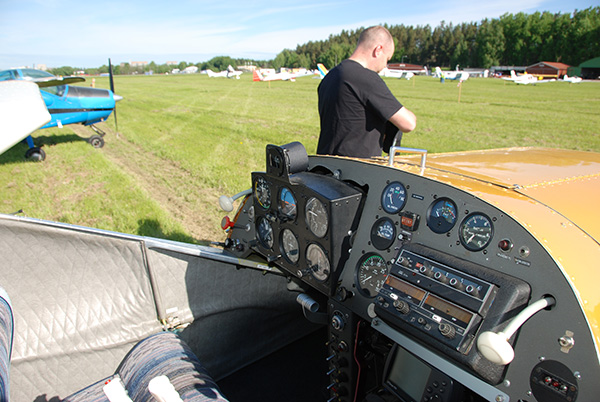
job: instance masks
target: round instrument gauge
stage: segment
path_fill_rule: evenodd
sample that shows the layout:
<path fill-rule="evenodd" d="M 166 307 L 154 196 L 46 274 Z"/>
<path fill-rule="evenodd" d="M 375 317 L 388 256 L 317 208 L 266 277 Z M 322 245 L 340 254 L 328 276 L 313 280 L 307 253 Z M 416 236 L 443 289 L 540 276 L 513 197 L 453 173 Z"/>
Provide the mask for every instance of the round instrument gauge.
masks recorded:
<path fill-rule="evenodd" d="M 320 238 L 324 237 L 327 232 L 328 228 L 328 214 L 326 209 L 324 205 L 321 201 L 314 197 L 313 197 L 308 200 L 305 209 L 306 223 L 312 233 L 316 236 Z"/>
<path fill-rule="evenodd" d="M 479 213 L 473 213 L 465 218 L 461 223 L 459 236 L 461 242 L 465 248 L 471 251 L 479 251 L 486 247 L 490 242 L 493 235 L 493 226 L 490 218 L 483 214 Z"/>
<path fill-rule="evenodd" d="M 279 194 L 279 210 L 284 217 L 292 220 L 296 218 L 297 212 L 297 203 L 295 198 L 291 191 L 287 187 L 283 187 Z"/>
<path fill-rule="evenodd" d="M 281 234 L 281 245 L 282 251 L 284 256 L 289 262 L 294 264 L 298 262 L 299 258 L 299 244 L 297 239 L 291 229 L 285 228 Z"/>
<path fill-rule="evenodd" d="M 267 182 L 263 177 L 259 177 L 256 181 L 254 185 L 254 195 L 256 200 L 260 206 L 264 209 L 270 208 L 271 204 L 271 192 L 269 186 Z"/>
<path fill-rule="evenodd" d="M 367 297 L 374 297 L 378 294 L 386 279 L 388 274 L 388 267 L 384 258 L 377 254 L 371 253 L 364 255 L 360 261 L 357 270 L 357 276 L 356 278 L 358 290 Z"/>
<path fill-rule="evenodd" d="M 399 182 L 392 182 L 386 186 L 382 193 L 381 200 L 381 204 L 384 211 L 391 214 L 399 212 L 404 206 L 406 202 L 406 190 L 403 184 Z"/>
<path fill-rule="evenodd" d="M 394 242 L 396 235 L 396 228 L 392 220 L 388 217 L 384 217 L 377 220 L 372 227 L 370 236 L 371 242 L 376 249 L 382 250 L 386 249 L 392 246 Z"/>
<path fill-rule="evenodd" d="M 455 226 L 457 219 L 457 208 L 454 202 L 447 198 L 441 198 L 437 200 L 430 206 L 427 218 L 427 225 L 434 233 L 445 233 L 451 230 Z"/>
<path fill-rule="evenodd" d="M 257 221 L 257 233 L 258 239 L 263 247 L 270 249 L 273 247 L 274 240 L 273 237 L 273 229 L 269 221 L 264 217 L 259 217 Z"/>
<path fill-rule="evenodd" d="M 328 279 L 330 272 L 330 264 L 325 252 L 322 247 L 312 242 L 307 248 L 306 254 L 306 258 L 310 271 L 314 278 L 322 282 Z"/>

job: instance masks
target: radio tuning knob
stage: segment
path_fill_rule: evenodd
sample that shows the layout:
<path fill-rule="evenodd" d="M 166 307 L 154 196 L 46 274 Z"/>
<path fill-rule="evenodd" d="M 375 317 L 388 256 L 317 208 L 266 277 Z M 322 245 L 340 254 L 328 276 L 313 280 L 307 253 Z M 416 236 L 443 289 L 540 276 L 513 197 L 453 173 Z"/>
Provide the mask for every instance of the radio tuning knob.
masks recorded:
<path fill-rule="evenodd" d="M 401 300 L 397 300 L 393 302 L 393 304 L 397 311 L 401 313 L 402 314 L 406 314 L 410 311 L 410 307 L 407 302 Z"/>
<path fill-rule="evenodd" d="M 445 337 L 449 339 L 453 339 L 454 338 L 456 334 L 456 330 L 455 329 L 452 325 L 445 323 L 441 323 L 438 328 L 441 334 Z"/>
<path fill-rule="evenodd" d="M 448 277 L 441 272 L 440 271 L 436 271 L 433 276 L 435 280 L 436 280 L 442 283 L 447 283 L 448 279 Z"/>
<path fill-rule="evenodd" d="M 459 290 L 463 290 L 464 288 L 464 284 L 456 278 L 451 278 L 449 282 L 450 286 L 451 286 Z"/>

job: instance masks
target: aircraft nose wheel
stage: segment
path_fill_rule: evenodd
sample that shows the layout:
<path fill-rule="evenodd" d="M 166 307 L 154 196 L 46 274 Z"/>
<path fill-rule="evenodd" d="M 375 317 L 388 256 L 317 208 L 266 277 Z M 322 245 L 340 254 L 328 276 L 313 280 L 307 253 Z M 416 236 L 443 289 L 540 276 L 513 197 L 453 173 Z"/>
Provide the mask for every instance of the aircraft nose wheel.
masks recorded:
<path fill-rule="evenodd" d="M 87 139 L 88 143 L 92 145 L 95 148 L 101 148 L 104 146 L 105 142 L 101 135 L 93 135 Z"/>
<path fill-rule="evenodd" d="M 25 154 L 26 159 L 36 162 L 40 162 L 45 160 L 46 156 L 45 152 L 40 148 L 39 147 L 35 147 L 27 150 Z"/>

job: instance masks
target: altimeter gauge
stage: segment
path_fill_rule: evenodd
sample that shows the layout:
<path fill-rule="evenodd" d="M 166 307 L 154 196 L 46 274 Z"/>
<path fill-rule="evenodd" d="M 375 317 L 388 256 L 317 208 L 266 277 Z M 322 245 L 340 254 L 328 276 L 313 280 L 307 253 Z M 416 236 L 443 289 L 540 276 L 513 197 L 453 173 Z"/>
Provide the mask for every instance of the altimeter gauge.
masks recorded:
<path fill-rule="evenodd" d="M 328 228 L 328 214 L 324 204 L 318 199 L 313 197 L 308 200 L 305 209 L 306 223 L 312 233 L 316 236 L 320 238 L 324 237 L 327 232 Z"/>

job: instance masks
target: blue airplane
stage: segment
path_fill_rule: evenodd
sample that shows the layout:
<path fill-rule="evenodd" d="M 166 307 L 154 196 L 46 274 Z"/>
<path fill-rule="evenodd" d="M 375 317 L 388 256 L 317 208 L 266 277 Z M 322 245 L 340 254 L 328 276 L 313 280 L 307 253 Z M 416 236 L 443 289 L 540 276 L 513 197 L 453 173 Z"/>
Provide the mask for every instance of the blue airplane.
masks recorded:
<path fill-rule="evenodd" d="M 104 132 L 93 124 L 106 120 L 115 108 L 115 103 L 124 98 L 114 93 L 114 86 L 111 66 L 109 62 L 111 90 L 69 85 L 76 82 L 84 82 L 85 78 L 76 76 L 58 77 L 44 71 L 26 68 L 17 68 L 0 71 L 0 81 L 11 80 L 23 80 L 35 82 L 39 86 L 42 97 L 51 116 L 51 120 L 41 128 L 61 127 L 71 124 L 82 124 L 93 129 L 95 133 L 85 140 L 96 148 L 101 148 L 104 144 Z M 34 144 L 33 138 L 29 135 L 26 139 L 29 148 L 25 155 L 28 160 L 41 161 L 45 159 L 45 152 Z"/>

